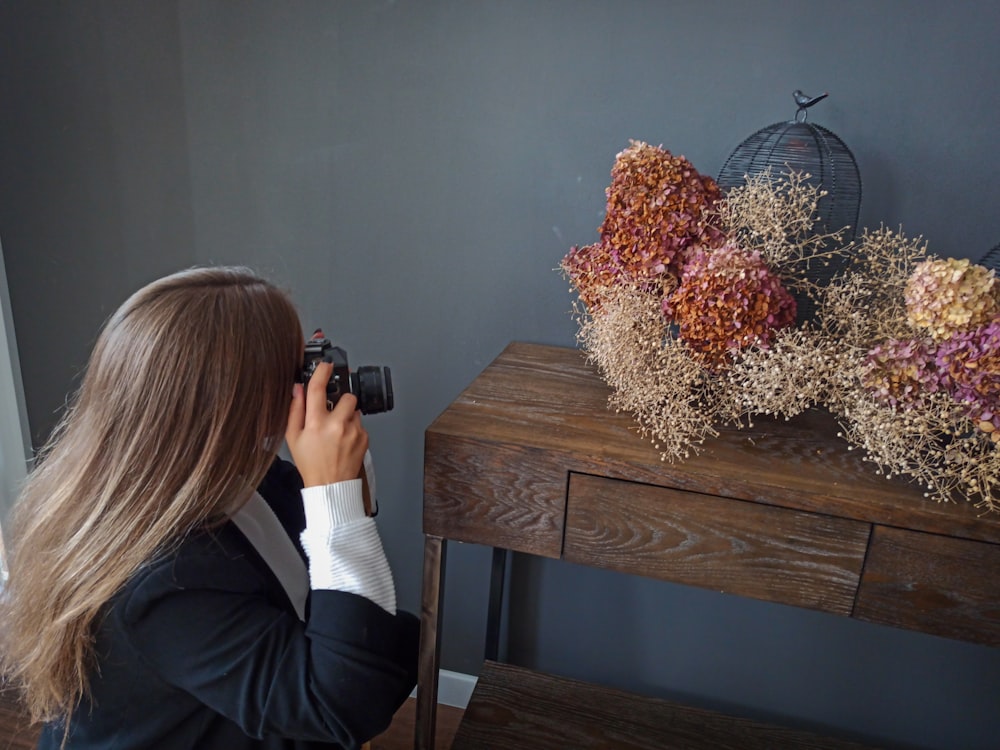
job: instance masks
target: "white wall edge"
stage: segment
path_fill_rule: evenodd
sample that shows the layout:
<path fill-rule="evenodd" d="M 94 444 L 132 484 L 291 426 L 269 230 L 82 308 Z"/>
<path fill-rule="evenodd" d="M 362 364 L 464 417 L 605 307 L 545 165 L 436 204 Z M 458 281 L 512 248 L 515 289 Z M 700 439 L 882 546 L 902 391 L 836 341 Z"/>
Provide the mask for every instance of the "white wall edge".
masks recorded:
<path fill-rule="evenodd" d="M 472 675 L 445 670 L 439 670 L 438 703 L 463 709 L 467 707 L 478 678 Z M 415 687 L 410 697 L 415 697 L 417 692 Z"/>
<path fill-rule="evenodd" d="M 0 245 L 0 531 L 0 589 L 6 577 L 6 566 L 3 539 L 7 534 L 6 521 L 16 501 L 22 483 L 29 469 L 32 454 L 20 367 L 7 280 L 2 250 Z"/>

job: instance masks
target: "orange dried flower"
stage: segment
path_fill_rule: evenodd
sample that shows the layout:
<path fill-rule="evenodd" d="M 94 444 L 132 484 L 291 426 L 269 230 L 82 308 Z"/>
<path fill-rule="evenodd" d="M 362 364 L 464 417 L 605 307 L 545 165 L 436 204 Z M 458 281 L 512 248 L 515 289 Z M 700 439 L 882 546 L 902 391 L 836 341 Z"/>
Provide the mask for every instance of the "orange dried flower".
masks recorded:
<path fill-rule="evenodd" d="M 641 282 L 669 273 L 678 277 L 687 249 L 700 245 L 713 246 L 721 243 L 724 235 L 714 223 L 716 205 L 722 196 L 720 188 L 712 178 L 699 173 L 685 157 L 673 155 L 661 146 L 655 147 L 640 141 L 631 141 L 629 147 L 618 154 L 611 174 L 612 180 L 607 190 L 607 213 L 600 230 L 602 243 L 608 247 L 627 279 Z"/>
<path fill-rule="evenodd" d="M 562 260 L 561 267 L 589 309 L 598 309 L 603 291 L 617 285 L 630 284 L 657 291 L 674 288 L 688 250 L 698 246 L 714 246 L 722 243 L 724 236 L 718 225 L 717 206 L 722 196 L 719 187 L 711 177 L 701 175 L 684 156 L 675 156 L 665 149 L 632 140 L 631 145 L 617 155 L 611 174 L 611 182 L 606 190 L 607 208 L 599 242 L 590 245 L 573 247 Z"/>

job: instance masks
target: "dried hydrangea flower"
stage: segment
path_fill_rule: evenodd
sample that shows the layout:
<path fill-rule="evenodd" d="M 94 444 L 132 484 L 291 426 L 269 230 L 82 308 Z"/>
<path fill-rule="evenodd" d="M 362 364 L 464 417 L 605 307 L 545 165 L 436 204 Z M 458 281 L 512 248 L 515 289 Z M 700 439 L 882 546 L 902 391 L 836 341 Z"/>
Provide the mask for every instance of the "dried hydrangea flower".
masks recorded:
<path fill-rule="evenodd" d="M 920 404 L 926 396 L 939 390 L 939 377 L 935 361 L 935 350 L 933 343 L 920 339 L 890 339 L 875 346 L 867 353 L 861 377 L 862 384 L 872 392 L 879 401 L 893 407 L 908 409 Z"/>
<path fill-rule="evenodd" d="M 791 172 L 784 181 L 754 176 L 715 205 L 716 216 L 683 217 L 683 193 L 699 206 L 716 200 L 714 186 L 668 152 L 635 142 L 618 156 L 608 194 L 608 211 L 598 243 L 572 249 L 561 264 L 587 308 L 579 313 L 579 341 L 612 389 L 609 406 L 633 414 L 639 433 L 652 441 L 665 461 L 686 459 L 723 424 L 741 426 L 760 413 L 791 417 L 812 406 L 825 406 L 841 424 L 842 436 L 884 475 L 904 474 L 926 488 L 926 496 L 942 501 L 963 498 L 1000 513 L 1000 290 L 993 273 L 964 261 L 927 261 L 926 243 L 883 228 L 841 248 L 835 235 L 817 235 L 811 228 L 815 195 L 804 188 L 801 176 Z M 821 289 L 807 280 L 809 266 L 840 255 L 852 260 L 847 270 Z M 795 309 L 789 291 L 806 295 L 821 305 L 818 319 L 794 328 Z"/>
<path fill-rule="evenodd" d="M 1000 287 L 992 270 L 972 263 L 967 259 L 939 259 L 931 258 L 917 265 L 909 279 L 904 292 L 909 322 L 918 329 L 926 329 L 934 339 L 940 341 L 959 331 L 964 331 L 987 322 L 1000 313 Z"/>
<path fill-rule="evenodd" d="M 630 146 L 618 154 L 611 173 L 611 182 L 607 189 L 607 212 L 600 229 L 602 242 L 617 253 L 623 274 L 631 281 L 640 283 L 667 273 L 678 275 L 687 249 L 693 246 L 719 244 L 723 235 L 714 222 L 716 205 L 721 197 L 721 190 L 711 177 L 700 174 L 685 157 L 672 155 L 667 149 L 632 140 Z"/>
<path fill-rule="evenodd" d="M 968 405 L 968 416 L 985 432 L 989 433 L 992 441 L 1000 446 L 1000 316 L 990 323 L 969 331 L 956 334 L 939 345 L 936 357 L 936 363 L 943 385 L 956 401 Z"/>
<path fill-rule="evenodd" d="M 601 225 L 599 242 L 584 246 L 574 246 L 561 261 L 561 268 L 589 309 L 596 309 L 608 289 L 619 284 L 644 286 L 652 291 L 672 290 L 688 249 L 694 246 L 719 244 L 723 239 L 715 210 L 722 192 L 712 178 L 700 174 L 684 156 L 675 156 L 665 149 L 633 140 L 630 146 L 617 155 L 611 174 L 611 182 L 606 191 L 607 201 L 605 218 Z"/>
<path fill-rule="evenodd" d="M 590 245 L 572 247 L 561 262 L 561 267 L 565 275 L 576 289 L 581 300 L 589 309 L 596 310 L 605 291 L 617 284 L 621 274 L 620 266 L 611 250 L 604 243 L 595 243 Z"/>
<path fill-rule="evenodd" d="M 777 276 L 770 270 L 757 251 L 747 252 L 730 241 L 713 251 L 699 248 L 692 252 L 682 272 L 680 285 L 663 303 L 664 314 L 677 324 L 680 336 L 708 368 L 715 370 L 721 369 L 730 362 L 732 353 L 750 346 L 766 347 L 775 331 L 795 324 L 796 303 Z"/>

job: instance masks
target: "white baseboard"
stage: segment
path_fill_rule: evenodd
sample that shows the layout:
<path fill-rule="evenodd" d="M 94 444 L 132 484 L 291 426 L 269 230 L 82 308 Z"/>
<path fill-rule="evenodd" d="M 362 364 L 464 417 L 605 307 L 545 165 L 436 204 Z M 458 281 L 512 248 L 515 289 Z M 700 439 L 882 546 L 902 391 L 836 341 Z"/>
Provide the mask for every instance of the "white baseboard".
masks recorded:
<path fill-rule="evenodd" d="M 461 708 L 466 708 L 477 683 L 477 676 L 445 670 L 440 670 L 439 676 L 438 703 Z"/>
<path fill-rule="evenodd" d="M 463 709 L 467 707 L 478 678 L 472 675 L 445 670 L 439 670 L 438 703 Z M 410 697 L 415 697 L 417 691 L 415 687 Z"/>

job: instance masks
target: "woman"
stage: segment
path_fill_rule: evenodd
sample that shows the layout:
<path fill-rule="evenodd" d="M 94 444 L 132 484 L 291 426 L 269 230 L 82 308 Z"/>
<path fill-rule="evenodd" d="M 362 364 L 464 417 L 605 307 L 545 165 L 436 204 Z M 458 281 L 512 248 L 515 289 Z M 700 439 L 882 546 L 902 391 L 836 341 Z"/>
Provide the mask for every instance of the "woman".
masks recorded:
<path fill-rule="evenodd" d="M 108 321 L 92 354 L 81 388 L 41 455 L 18 503 L 10 579 L 3 613 L 5 674 L 20 688 L 33 717 L 45 723 L 38 748 L 142 748 L 146 750 L 351 748 L 384 730 L 415 684 L 418 621 L 411 614 L 396 612 L 394 585 L 373 520 L 363 510 L 361 471 L 371 467 L 355 397 L 347 393 L 328 411 L 325 390 L 332 366 L 323 362 L 306 385 L 298 384 L 304 346 L 296 311 L 282 291 L 245 269 L 216 268 L 181 271 L 137 291 Z M 275 458 L 284 435 L 295 466 Z"/>

